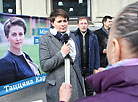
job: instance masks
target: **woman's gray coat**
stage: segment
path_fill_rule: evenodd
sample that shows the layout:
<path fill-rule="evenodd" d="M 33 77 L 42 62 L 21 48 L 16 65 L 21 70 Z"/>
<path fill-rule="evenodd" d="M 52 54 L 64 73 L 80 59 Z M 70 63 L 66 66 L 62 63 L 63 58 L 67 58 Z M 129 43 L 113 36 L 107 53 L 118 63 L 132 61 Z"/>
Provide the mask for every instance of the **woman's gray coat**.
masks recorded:
<path fill-rule="evenodd" d="M 47 102 L 55 102 L 59 101 L 59 89 L 63 81 L 64 83 L 65 79 L 64 63 L 64 59 L 60 51 L 62 46 L 62 43 L 58 40 L 49 32 L 48 31 L 45 35 L 41 36 L 40 40 L 39 41 L 39 50 L 40 64 L 43 71 L 46 72 L 46 92 Z M 71 101 L 78 99 L 82 97 L 83 97 L 83 89 L 82 78 L 80 70 L 78 66 L 78 60 L 76 59 L 73 65 L 72 63 L 70 66 L 71 79 L 72 89 L 72 97 Z M 75 38 L 74 34 L 71 33 L 70 36 L 74 41 L 75 43 Z M 76 58 L 77 58 L 78 54 L 78 50 L 77 52 L 76 50 L 77 54 Z M 76 48 L 77 50 L 77 47 Z"/>

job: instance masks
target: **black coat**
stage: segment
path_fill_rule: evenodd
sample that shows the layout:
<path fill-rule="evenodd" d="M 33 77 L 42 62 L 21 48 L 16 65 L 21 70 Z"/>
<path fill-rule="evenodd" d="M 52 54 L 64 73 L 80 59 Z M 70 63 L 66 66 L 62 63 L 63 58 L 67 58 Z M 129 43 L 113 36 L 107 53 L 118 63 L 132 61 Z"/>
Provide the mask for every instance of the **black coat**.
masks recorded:
<path fill-rule="evenodd" d="M 100 57 L 100 63 L 101 67 L 106 67 L 108 64 L 106 54 L 103 53 L 103 50 L 106 49 L 108 36 L 102 29 L 102 28 L 99 29 L 94 32 L 96 35 L 97 35 L 99 43 L 99 47 Z"/>

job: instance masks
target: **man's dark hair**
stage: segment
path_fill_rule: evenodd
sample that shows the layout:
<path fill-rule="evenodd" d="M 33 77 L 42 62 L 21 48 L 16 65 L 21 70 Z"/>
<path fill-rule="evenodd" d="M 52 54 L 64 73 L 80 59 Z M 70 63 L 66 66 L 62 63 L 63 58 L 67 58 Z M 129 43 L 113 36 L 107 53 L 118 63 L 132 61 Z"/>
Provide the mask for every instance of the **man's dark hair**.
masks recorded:
<path fill-rule="evenodd" d="M 102 23 L 107 21 L 107 19 L 112 19 L 112 17 L 110 16 L 104 16 L 102 20 Z"/>
<path fill-rule="evenodd" d="M 53 10 L 50 15 L 50 22 L 54 22 L 56 17 L 59 16 L 66 18 L 68 19 L 66 20 L 69 20 L 69 16 L 68 16 L 67 12 L 62 9 L 55 9 L 57 10 Z"/>

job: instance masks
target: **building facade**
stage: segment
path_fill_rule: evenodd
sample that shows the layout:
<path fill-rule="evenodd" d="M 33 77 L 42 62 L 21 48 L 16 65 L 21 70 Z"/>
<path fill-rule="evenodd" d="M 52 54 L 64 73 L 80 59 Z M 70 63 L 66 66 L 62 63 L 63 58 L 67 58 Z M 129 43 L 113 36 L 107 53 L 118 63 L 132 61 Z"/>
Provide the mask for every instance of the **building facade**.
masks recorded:
<path fill-rule="evenodd" d="M 36 16 L 41 17 L 49 17 L 50 12 L 54 9 L 61 8 L 68 12 L 70 19 L 69 25 L 72 26 L 76 26 L 76 22 L 78 17 L 82 16 L 86 16 L 89 18 L 90 22 L 90 26 L 98 27 L 102 25 L 101 20 L 105 15 L 109 15 L 113 17 L 114 17 L 119 10 L 125 6 L 138 0 L 0 0 L 0 12 L 3 13 L 10 13 L 22 15 Z"/>

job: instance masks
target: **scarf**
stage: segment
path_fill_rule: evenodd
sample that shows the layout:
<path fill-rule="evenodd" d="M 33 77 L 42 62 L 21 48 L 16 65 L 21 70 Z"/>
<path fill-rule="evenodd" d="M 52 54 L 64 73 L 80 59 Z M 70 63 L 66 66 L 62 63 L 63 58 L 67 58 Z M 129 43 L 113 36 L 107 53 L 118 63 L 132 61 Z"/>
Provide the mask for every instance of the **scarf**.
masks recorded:
<path fill-rule="evenodd" d="M 73 61 L 73 63 L 76 57 L 76 50 L 75 43 L 71 37 L 70 39 L 70 32 L 68 29 L 65 33 L 61 33 L 59 32 L 54 28 L 50 28 L 50 33 L 56 38 L 63 43 L 64 42 L 63 37 L 64 34 L 68 34 L 69 38 L 68 42 L 70 43 L 70 50 L 69 54 L 71 58 Z"/>

